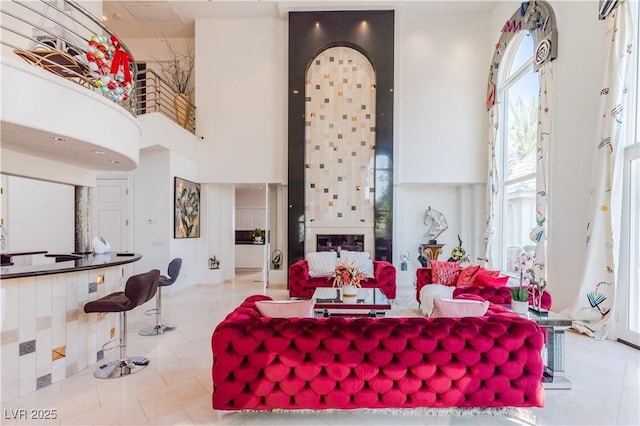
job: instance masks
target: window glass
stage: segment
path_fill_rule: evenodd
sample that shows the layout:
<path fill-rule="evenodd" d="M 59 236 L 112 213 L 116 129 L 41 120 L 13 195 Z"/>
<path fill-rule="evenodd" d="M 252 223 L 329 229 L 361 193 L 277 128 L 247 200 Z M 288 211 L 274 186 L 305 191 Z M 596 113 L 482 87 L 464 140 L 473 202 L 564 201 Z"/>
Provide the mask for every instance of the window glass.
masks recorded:
<path fill-rule="evenodd" d="M 513 39 L 512 43 L 519 42 L 519 44 L 513 55 L 513 61 L 509 71 L 509 77 L 523 66 L 526 62 L 530 60 L 534 51 L 534 47 L 533 38 L 528 31 L 524 31 L 522 36 Z"/>
<path fill-rule="evenodd" d="M 508 108 L 506 116 L 507 137 L 506 142 L 506 181 L 517 178 L 536 172 L 536 144 L 538 109 L 538 101 L 539 83 L 537 74 L 529 72 L 514 83 L 509 89 L 506 97 Z"/>
<path fill-rule="evenodd" d="M 513 272 L 513 262 L 522 251 L 533 252 L 535 247 L 529 236 L 532 229 L 536 226 L 535 217 L 536 177 L 536 147 L 539 99 L 539 77 L 533 70 L 533 37 L 525 31 L 512 39 L 506 51 L 505 64 L 509 64 L 498 87 L 501 103 L 501 118 L 498 142 L 499 161 L 501 194 L 500 200 L 501 208 L 497 209 L 499 232 L 498 252 L 500 261 L 499 266 L 505 272 Z"/>

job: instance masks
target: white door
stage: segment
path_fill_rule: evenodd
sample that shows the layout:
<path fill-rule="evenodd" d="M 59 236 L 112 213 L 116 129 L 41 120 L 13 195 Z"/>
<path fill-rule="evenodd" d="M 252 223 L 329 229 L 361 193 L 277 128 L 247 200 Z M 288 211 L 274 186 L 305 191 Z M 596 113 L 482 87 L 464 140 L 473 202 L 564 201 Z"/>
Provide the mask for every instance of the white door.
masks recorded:
<path fill-rule="evenodd" d="M 621 238 L 621 248 L 618 299 L 620 308 L 617 315 L 618 325 L 618 335 L 619 339 L 640 348 L 640 143 L 625 148 L 625 152 L 623 200 L 623 206 Z"/>
<path fill-rule="evenodd" d="M 132 251 L 132 234 L 130 228 L 130 213 L 131 209 L 130 194 L 130 181 L 126 178 L 119 179 L 98 179 L 92 202 L 93 206 L 93 213 L 92 226 L 94 235 L 101 236 L 111 245 L 112 252 L 123 251 Z"/>

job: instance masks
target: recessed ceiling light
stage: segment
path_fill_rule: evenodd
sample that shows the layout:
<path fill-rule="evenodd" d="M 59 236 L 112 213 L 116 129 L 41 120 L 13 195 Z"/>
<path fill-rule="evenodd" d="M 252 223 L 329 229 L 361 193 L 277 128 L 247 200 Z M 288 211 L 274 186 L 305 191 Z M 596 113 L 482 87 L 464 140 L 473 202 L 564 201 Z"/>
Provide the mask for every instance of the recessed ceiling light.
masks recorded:
<path fill-rule="evenodd" d="M 120 161 L 116 160 L 111 160 L 111 163 L 114 164 L 120 164 Z"/>
<path fill-rule="evenodd" d="M 123 18 L 122 14 L 121 14 L 117 12 L 116 11 L 113 15 L 114 18 L 118 20 L 121 20 Z"/>
<path fill-rule="evenodd" d="M 95 150 L 91 151 L 95 154 L 99 155 L 103 155 L 106 153 L 103 151 Z"/>
<path fill-rule="evenodd" d="M 67 139 L 60 137 L 51 137 L 52 140 L 56 142 L 63 142 L 67 141 Z"/>
<path fill-rule="evenodd" d="M 102 15 L 101 18 L 103 22 L 108 20 L 108 17 L 106 15 Z"/>

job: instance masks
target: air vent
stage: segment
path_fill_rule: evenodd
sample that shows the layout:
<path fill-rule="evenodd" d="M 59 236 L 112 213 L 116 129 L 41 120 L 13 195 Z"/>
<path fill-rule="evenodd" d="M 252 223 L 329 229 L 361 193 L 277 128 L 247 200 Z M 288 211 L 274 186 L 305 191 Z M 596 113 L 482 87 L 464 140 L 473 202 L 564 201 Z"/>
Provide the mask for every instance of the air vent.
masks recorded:
<path fill-rule="evenodd" d="M 130 14 L 141 24 L 183 24 L 184 20 L 182 18 L 168 1 L 144 1 L 142 2 L 123 2 L 123 4 Z"/>

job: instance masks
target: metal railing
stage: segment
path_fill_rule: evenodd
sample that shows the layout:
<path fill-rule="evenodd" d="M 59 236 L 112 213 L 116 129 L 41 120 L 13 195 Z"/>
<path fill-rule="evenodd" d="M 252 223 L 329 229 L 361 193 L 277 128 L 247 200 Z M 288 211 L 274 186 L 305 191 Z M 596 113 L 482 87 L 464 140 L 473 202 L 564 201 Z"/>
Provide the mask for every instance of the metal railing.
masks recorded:
<path fill-rule="evenodd" d="M 112 100 L 135 116 L 158 111 L 190 132 L 195 134 L 195 108 L 190 99 L 176 93 L 168 83 L 152 70 L 137 71 L 139 67 L 129 49 L 103 22 L 73 0 L 52 0 L 28 1 L 13 0 L 0 2 L 0 41 L 3 55 L 15 54 L 27 62 L 93 91 L 101 94 Z M 97 53 L 96 44 L 90 45 L 92 37 L 103 47 L 119 50 L 110 37 L 115 36 L 121 50 L 121 56 L 126 56 L 132 83 L 131 89 L 125 86 L 126 74 L 123 65 L 119 66 L 120 75 L 110 73 L 110 69 L 105 66 L 100 68 L 96 58 L 88 59 L 87 53 Z"/>

